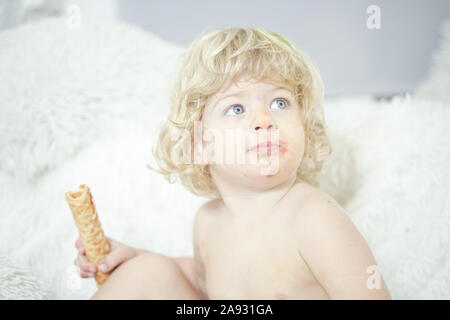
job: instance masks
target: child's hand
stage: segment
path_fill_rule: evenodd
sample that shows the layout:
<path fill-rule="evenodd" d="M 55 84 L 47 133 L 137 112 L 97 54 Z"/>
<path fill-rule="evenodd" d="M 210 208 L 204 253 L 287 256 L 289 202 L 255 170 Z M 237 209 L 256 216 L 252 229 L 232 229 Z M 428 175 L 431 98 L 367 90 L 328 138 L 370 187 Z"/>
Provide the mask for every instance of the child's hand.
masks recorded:
<path fill-rule="evenodd" d="M 124 262 L 136 256 L 138 251 L 134 248 L 125 245 L 121 243 L 110 238 L 106 237 L 108 241 L 110 248 L 110 252 L 98 266 L 99 271 L 105 272 L 109 272 L 111 271 Z M 96 267 L 93 263 L 89 262 L 85 254 L 86 254 L 81 242 L 78 237 L 75 245 L 78 250 L 78 255 L 74 262 L 77 268 L 78 272 L 82 278 L 87 278 L 94 277 L 97 271 Z"/>

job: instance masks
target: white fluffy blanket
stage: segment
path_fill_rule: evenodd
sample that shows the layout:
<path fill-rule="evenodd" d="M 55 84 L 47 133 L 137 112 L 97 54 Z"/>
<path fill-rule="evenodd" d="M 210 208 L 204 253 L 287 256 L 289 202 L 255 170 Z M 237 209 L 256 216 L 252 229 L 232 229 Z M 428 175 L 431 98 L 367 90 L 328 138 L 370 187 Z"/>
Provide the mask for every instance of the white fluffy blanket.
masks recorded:
<path fill-rule="evenodd" d="M 168 83 L 177 65 L 177 58 L 184 50 L 140 29 L 116 22 L 84 21 L 81 30 L 67 30 L 64 19 L 50 19 L 0 33 L 0 235 L 0 256 L 9 256 L 31 268 L 31 272 L 43 282 L 57 299 L 86 299 L 96 291 L 95 281 L 79 279 L 74 269 L 76 230 L 70 211 L 64 199 L 64 192 L 84 182 L 91 187 L 103 227 L 108 236 L 131 245 L 175 256 L 192 254 L 192 219 L 196 208 L 207 199 L 193 196 L 178 184 L 172 185 L 146 168 L 146 163 L 153 163 L 151 149 L 160 125 L 168 113 Z M 449 186 L 450 134 L 446 127 L 450 118 L 450 105 L 408 97 L 400 97 L 389 103 L 377 103 L 366 97 L 350 97 L 326 102 L 325 110 L 334 152 L 321 177 L 323 189 L 339 201 L 367 240 L 373 251 L 393 297 L 399 299 L 450 298 L 449 219 L 450 215 Z"/>

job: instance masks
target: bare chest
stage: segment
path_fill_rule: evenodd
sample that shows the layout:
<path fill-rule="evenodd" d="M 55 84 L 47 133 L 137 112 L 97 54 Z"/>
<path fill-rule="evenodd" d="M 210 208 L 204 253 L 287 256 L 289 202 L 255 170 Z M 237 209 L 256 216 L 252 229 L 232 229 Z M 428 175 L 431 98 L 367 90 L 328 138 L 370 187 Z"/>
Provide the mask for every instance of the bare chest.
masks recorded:
<path fill-rule="evenodd" d="M 259 226 L 250 225 L 243 228 L 238 232 L 222 225 L 209 230 L 205 257 L 206 288 L 210 299 L 315 299 L 326 298 L 326 294 L 320 286 L 297 250 L 294 234 L 290 229 L 288 218 L 284 221 L 274 222 Z"/>

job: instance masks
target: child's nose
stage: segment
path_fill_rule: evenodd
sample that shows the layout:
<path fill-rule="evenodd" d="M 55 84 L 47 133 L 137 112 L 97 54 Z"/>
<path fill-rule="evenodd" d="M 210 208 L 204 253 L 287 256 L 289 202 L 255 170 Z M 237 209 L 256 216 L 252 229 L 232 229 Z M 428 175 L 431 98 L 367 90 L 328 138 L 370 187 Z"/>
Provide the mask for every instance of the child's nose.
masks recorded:
<path fill-rule="evenodd" d="M 256 131 L 262 129 L 272 129 L 276 127 L 276 126 L 272 118 L 266 111 L 263 112 L 259 113 L 256 115 L 252 124 L 252 128 Z"/>

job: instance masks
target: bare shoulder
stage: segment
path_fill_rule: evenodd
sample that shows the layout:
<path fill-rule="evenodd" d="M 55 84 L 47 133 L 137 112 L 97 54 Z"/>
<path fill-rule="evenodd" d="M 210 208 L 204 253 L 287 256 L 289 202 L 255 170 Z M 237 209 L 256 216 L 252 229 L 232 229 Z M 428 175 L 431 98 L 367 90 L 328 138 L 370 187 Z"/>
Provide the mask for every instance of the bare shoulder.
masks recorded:
<path fill-rule="evenodd" d="M 292 190 L 293 205 L 295 216 L 295 220 L 298 225 L 307 226 L 311 223 L 329 223 L 331 219 L 335 221 L 342 220 L 351 223 L 345 210 L 334 198 L 322 190 L 318 188 L 305 183 L 301 183 L 296 185 Z"/>
<path fill-rule="evenodd" d="M 374 267 L 378 268 L 374 257 L 365 239 L 353 223 L 344 208 L 333 198 L 322 190 L 311 186 L 307 187 L 303 186 L 299 191 L 299 199 L 294 205 L 295 209 L 295 221 L 293 225 L 297 250 L 331 299 L 385 299 L 390 297 L 386 286 L 379 272 L 377 270 L 377 290 L 372 290 L 367 284 L 367 271 Z"/>
<path fill-rule="evenodd" d="M 207 201 L 200 206 L 198 210 L 198 213 L 200 213 L 203 215 L 209 215 L 213 214 L 217 212 L 222 208 L 224 204 L 222 199 L 213 199 L 208 201 Z"/>
<path fill-rule="evenodd" d="M 220 199 L 212 199 L 202 204 L 198 209 L 195 216 L 195 224 L 200 226 L 206 224 L 211 219 L 212 219 L 219 214 L 219 213 L 223 207 L 223 201 Z"/>
<path fill-rule="evenodd" d="M 331 246 L 338 239 L 352 244 L 365 242 L 365 240 L 354 225 L 345 209 L 330 195 L 316 187 L 309 185 L 304 185 L 295 192 L 299 192 L 293 205 L 294 211 L 293 210 L 294 218 L 293 229 L 296 235 L 298 248 L 306 252 L 311 248 L 304 248 L 314 243 L 324 245 L 328 242 Z"/>

